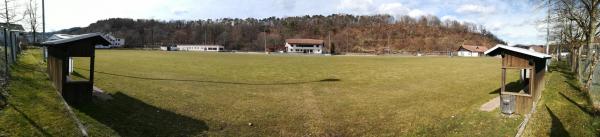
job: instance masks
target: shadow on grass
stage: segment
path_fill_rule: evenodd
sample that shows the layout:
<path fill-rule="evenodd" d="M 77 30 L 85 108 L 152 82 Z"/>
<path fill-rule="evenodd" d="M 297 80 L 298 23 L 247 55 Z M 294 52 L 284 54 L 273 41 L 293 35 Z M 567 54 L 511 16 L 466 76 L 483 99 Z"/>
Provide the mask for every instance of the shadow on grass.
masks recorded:
<path fill-rule="evenodd" d="M 117 74 L 99 71 L 95 71 L 93 72 L 107 75 L 123 77 L 137 79 L 145 80 L 164 81 L 168 81 L 189 82 L 210 83 L 222 84 L 226 84 L 245 85 L 286 85 L 305 84 L 309 83 L 328 82 L 337 82 L 342 81 L 339 79 L 331 79 L 331 78 L 319 80 L 312 81 L 294 82 L 271 83 L 254 83 L 234 82 L 219 81 L 201 80 L 181 79 L 177 79 L 157 78 L 141 77 L 121 74 Z M 81 68 L 76 68 L 79 69 L 89 71 L 89 70 Z"/>
<path fill-rule="evenodd" d="M 508 83 L 505 87 L 506 92 L 518 92 L 523 89 L 523 85 L 522 85 L 517 81 L 512 82 Z M 501 90 L 501 88 L 499 88 L 489 93 L 490 94 L 499 94 Z"/>
<path fill-rule="evenodd" d="M 17 112 L 31 125 L 37 130 L 45 136 L 47 137 L 51 137 L 53 135 L 51 135 L 47 132 L 38 124 L 33 120 L 25 113 L 15 106 L 11 104 L 8 104 L 9 107 L 14 109 Z"/>
<path fill-rule="evenodd" d="M 110 127 L 122 136 L 196 136 L 203 135 L 209 128 L 204 121 L 195 119 L 153 106 L 145 103 L 140 100 L 129 96 L 120 92 L 116 92 L 118 93 L 112 94 L 113 100 L 105 101 L 95 100 L 87 104 L 75 106 L 79 111 L 84 113 L 94 119 Z"/>
<path fill-rule="evenodd" d="M 71 74 L 73 76 L 80 79 L 89 80 L 85 77 L 87 76 L 84 76 L 78 72 L 77 71 L 73 71 Z"/>
<path fill-rule="evenodd" d="M 554 114 L 552 110 L 551 111 L 547 105 L 545 106 L 548 112 L 549 113 L 552 120 L 552 123 L 550 136 L 553 137 L 568 137 L 570 136 L 567 130 L 566 130 L 564 126 L 558 117 Z"/>
<path fill-rule="evenodd" d="M 595 115 L 595 113 L 588 108 L 585 107 L 581 105 L 565 95 L 561 92 L 559 92 L 560 95 L 568 101 L 574 105 L 583 112 L 584 112 L 589 115 Z"/>

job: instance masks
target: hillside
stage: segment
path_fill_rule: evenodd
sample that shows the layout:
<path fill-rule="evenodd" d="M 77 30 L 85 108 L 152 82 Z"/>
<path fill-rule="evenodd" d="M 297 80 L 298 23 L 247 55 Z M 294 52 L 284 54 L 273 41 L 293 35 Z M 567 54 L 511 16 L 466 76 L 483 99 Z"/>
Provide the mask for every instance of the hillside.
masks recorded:
<path fill-rule="evenodd" d="M 442 21 L 434 16 L 425 16 L 418 18 L 413 18 L 406 16 L 398 18 L 386 15 L 359 16 L 334 14 L 327 16 L 320 15 L 278 18 L 274 17 L 259 19 L 249 18 L 245 19 L 231 18 L 200 20 L 191 21 L 187 20 L 178 20 L 166 21 L 142 19 L 113 18 L 99 21 L 82 28 L 73 28 L 56 32 L 60 33 L 75 34 L 93 32 L 111 33 L 116 36 L 126 39 L 126 47 L 134 48 L 147 47 L 156 47 L 161 45 L 178 44 L 218 44 L 223 45 L 228 49 L 237 50 L 260 51 L 264 50 L 265 38 L 267 47 L 272 49 L 281 48 L 285 39 L 290 38 L 309 38 L 324 39 L 328 49 L 333 45 L 337 52 L 362 52 L 377 53 L 386 52 L 387 46 L 393 51 L 442 51 L 453 50 L 464 44 L 484 45 L 490 47 L 496 44 L 505 42 L 501 40 L 481 26 L 473 24 L 450 20 Z"/>

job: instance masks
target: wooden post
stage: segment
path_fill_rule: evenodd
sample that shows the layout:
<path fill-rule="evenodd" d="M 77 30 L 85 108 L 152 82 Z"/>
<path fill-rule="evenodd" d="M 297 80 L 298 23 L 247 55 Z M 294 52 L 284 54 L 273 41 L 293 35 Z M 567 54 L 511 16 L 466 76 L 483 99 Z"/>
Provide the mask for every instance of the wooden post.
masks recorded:
<path fill-rule="evenodd" d="M 90 60 L 90 66 L 89 77 L 90 75 L 89 81 L 92 89 L 93 89 L 94 81 L 94 72 L 95 56 L 95 51 L 96 50 L 92 49 Z"/>
<path fill-rule="evenodd" d="M 506 59 L 507 57 L 504 52 L 501 53 L 502 59 L 502 73 L 501 84 L 501 88 L 500 95 L 502 95 L 502 92 L 505 92 L 506 78 Z"/>
<path fill-rule="evenodd" d="M 534 91 L 538 88 L 535 88 L 537 85 L 534 80 L 535 79 L 534 75 L 535 71 L 535 66 L 534 64 L 534 68 L 530 69 L 527 70 L 531 72 L 529 73 L 530 77 L 529 82 L 530 94 L 534 96 L 535 96 L 536 92 L 535 94 L 536 91 Z"/>
<path fill-rule="evenodd" d="M 63 73 L 60 74 L 61 80 L 61 87 L 60 91 L 64 98 L 65 94 L 64 93 L 65 85 L 67 82 L 67 76 L 69 75 L 68 70 L 68 51 L 66 51 L 66 54 L 61 57 L 61 67 L 59 71 Z"/>
<path fill-rule="evenodd" d="M 506 80 L 506 68 L 502 68 L 502 76 L 501 85 L 502 83 L 501 87 L 501 91 L 500 94 L 503 92 L 505 92 Z"/>

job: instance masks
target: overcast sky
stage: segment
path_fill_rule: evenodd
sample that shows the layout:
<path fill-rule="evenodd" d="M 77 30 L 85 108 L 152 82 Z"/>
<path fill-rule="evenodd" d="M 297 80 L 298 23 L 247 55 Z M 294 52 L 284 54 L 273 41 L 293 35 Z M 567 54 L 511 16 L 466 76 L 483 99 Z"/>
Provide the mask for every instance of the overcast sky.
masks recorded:
<path fill-rule="evenodd" d="M 159 19 L 163 20 L 182 19 L 186 20 L 227 18 L 263 18 L 273 16 L 280 17 L 310 15 L 328 15 L 338 13 L 365 15 L 379 14 L 406 15 L 415 17 L 428 14 L 438 16 L 443 20 L 448 19 L 470 22 L 483 25 L 490 30 L 500 38 L 512 44 L 545 44 L 545 35 L 544 24 L 540 24 L 539 20 L 545 17 L 545 10 L 539 8 L 528 0 L 485 0 L 481 1 L 473 0 L 47 0 L 46 5 L 46 17 L 47 31 L 54 31 L 74 27 L 84 27 L 98 20 L 103 19 L 119 17 L 139 19 Z"/>

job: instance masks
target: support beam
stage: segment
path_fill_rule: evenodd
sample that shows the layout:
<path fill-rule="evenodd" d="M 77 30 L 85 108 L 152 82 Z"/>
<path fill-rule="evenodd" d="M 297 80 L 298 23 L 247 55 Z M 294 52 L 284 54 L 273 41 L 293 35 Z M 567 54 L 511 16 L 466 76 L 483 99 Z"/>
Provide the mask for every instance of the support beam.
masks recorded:
<path fill-rule="evenodd" d="M 502 75 L 501 86 L 501 90 L 500 94 L 504 92 L 505 92 L 506 88 L 505 90 L 506 82 L 506 68 L 502 68 Z"/>

